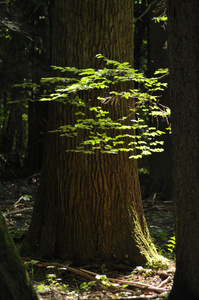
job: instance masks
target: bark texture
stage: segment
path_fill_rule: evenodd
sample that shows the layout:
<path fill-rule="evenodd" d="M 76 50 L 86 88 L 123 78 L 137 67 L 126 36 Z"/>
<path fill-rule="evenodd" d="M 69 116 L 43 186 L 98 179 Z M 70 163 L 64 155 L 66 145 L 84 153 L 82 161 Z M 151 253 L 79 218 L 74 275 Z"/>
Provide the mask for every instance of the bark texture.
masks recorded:
<path fill-rule="evenodd" d="M 199 9 L 198 2 L 191 0 L 169 0 L 169 44 L 170 66 L 170 84 L 172 111 L 172 128 L 173 150 L 173 161 L 174 171 L 173 175 L 174 187 L 173 197 L 176 229 L 176 271 L 173 288 L 169 299 L 199 299 L 199 255 L 199 182 L 198 178 L 199 174 L 199 110 L 198 102 L 199 96 L 199 91 L 198 87 L 199 79 L 199 45 L 198 41 L 199 31 L 199 21 L 198 23 Z"/>
<path fill-rule="evenodd" d="M 2 216 L 0 213 L 0 298 L 4 300 L 36 300 L 38 299 L 32 287 L 27 273 L 21 261 L 20 257 L 16 248 L 8 232 Z"/>
<path fill-rule="evenodd" d="M 60 138 L 58 134 L 50 133 L 47 137 L 44 163 L 38 197 L 34 210 L 32 223 L 29 234 L 23 248 L 30 252 L 49 257 L 58 257 L 64 260 L 69 259 L 76 263 L 80 263 L 99 258 L 103 259 L 130 262 L 136 264 L 143 264 L 150 258 L 154 257 L 156 253 L 151 243 L 143 212 L 136 162 L 128 159 L 128 155 L 124 154 L 114 155 L 97 154 L 92 156 L 79 153 L 66 153 L 65 149 L 73 148 L 83 136 L 73 139 Z M 112 59 L 132 62 L 133 52 L 132 36 L 134 27 L 131 23 L 133 15 L 132 1 L 125 1 L 124 7 L 119 0 L 109 1 L 102 0 L 93 2 L 88 0 L 80 1 L 71 1 L 55 0 L 53 7 L 54 16 L 52 37 L 53 45 L 53 64 L 64 66 L 74 66 L 80 68 L 91 67 L 98 68 L 103 66 L 95 57 L 99 52 Z M 74 117 L 75 107 L 55 103 L 50 107 L 49 129 L 54 129 L 63 124 L 75 122 Z M 128 106 L 114 104 L 111 108 L 112 116 L 117 119 Z M 84 96 L 95 102 L 96 92 Z"/>

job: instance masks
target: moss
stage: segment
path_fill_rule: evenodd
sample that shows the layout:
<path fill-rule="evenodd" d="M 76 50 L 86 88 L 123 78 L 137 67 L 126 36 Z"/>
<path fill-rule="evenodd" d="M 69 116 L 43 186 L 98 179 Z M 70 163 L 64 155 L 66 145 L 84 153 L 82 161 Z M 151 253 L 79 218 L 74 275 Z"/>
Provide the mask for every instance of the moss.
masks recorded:
<path fill-rule="evenodd" d="M 157 255 L 151 259 L 149 259 L 149 260 L 146 264 L 146 268 L 157 269 L 155 270 L 162 269 L 167 269 L 169 264 L 169 260 L 162 256 L 158 255 Z"/>
<path fill-rule="evenodd" d="M 32 288 L 30 280 L 27 272 L 21 261 L 19 254 L 9 233 L 4 222 L 2 214 L 0 212 L 0 283 L 1 297 L 6 300 L 9 299 L 36 300 L 37 296 Z"/>

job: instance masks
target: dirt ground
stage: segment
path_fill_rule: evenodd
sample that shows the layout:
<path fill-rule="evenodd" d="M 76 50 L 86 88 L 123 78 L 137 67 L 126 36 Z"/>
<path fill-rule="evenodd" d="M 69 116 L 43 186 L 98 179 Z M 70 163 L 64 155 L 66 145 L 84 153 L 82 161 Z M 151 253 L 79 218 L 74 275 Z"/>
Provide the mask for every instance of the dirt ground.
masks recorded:
<path fill-rule="evenodd" d="M 155 194 L 143 200 L 144 211 L 150 232 L 159 253 L 169 259 L 165 265 L 145 268 L 142 266 L 133 267 L 121 265 L 116 265 L 109 262 L 100 262 L 78 268 L 73 267 L 73 264 L 63 264 L 57 261 L 51 262 L 38 261 L 34 259 L 23 258 L 23 262 L 27 267 L 35 289 L 40 300 L 98 299 L 166 299 L 169 292 L 172 286 L 173 277 L 175 270 L 175 264 L 169 251 L 167 245 L 170 237 L 174 236 L 174 229 L 172 209 L 172 201 L 166 201 L 162 195 Z M 29 178 L 21 179 L 20 175 L 8 166 L 0 161 L 0 207 L 9 230 L 17 247 L 22 243 L 31 221 L 31 216 L 34 202 L 39 184 L 37 176 L 33 176 Z"/>

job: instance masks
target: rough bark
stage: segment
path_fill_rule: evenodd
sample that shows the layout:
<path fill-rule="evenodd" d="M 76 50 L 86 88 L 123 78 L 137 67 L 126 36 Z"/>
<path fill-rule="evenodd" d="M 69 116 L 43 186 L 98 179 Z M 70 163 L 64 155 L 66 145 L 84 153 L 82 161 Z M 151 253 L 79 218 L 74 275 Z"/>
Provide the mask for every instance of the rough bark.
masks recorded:
<path fill-rule="evenodd" d="M 170 67 L 170 85 L 172 109 L 172 128 L 173 150 L 173 162 L 174 170 L 173 174 L 174 188 L 173 197 L 175 218 L 176 234 L 176 271 L 173 288 L 169 299 L 199 299 L 199 255 L 199 207 L 198 203 L 199 195 L 199 182 L 198 178 L 199 162 L 199 135 L 198 131 L 199 125 L 199 108 L 198 104 L 199 92 L 198 86 L 199 78 L 199 45 L 198 41 L 199 29 L 199 21 L 198 23 L 199 9 L 198 2 L 191 0 L 169 0 L 169 45 Z"/>
<path fill-rule="evenodd" d="M 77 139 L 65 139 L 54 133 L 50 133 L 47 137 L 44 163 L 42 172 L 38 198 L 35 204 L 32 223 L 29 234 L 22 250 L 48 257 L 58 257 L 64 260 L 69 259 L 76 263 L 80 263 L 99 258 L 109 260 L 113 259 L 134 264 L 142 264 L 156 255 L 154 248 L 150 243 L 151 242 L 143 213 L 137 168 L 136 162 L 128 159 L 127 154 L 110 155 L 98 153 L 92 156 L 79 153 L 66 153 L 65 150 L 75 146 Z M 53 9 L 54 13 L 53 26 L 53 64 L 67 66 L 75 66 L 80 68 L 91 67 L 100 68 L 99 60 L 95 60 L 95 55 L 100 53 L 112 59 L 132 62 L 133 52 L 132 38 L 133 26 L 131 22 L 133 15 L 132 1 L 125 1 L 125 6 L 121 5 L 121 1 L 96 1 L 94 5 L 92 1 L 71 1 L 55 0 Z M 49 128 L 54 129 L 67 122 L 74 122 L 74 108 L 68 105 L 54 104 L 50 108 Z M 118 105 L 112 105 L 112 116 L 117 118 L 126 108 L 121 105 L 118 111 Z M 92 93 L 86 96 L 93 99 L 97 95 Z"/>
<path fill-rule="evenodd" d="M 20 257 L 16 248 L 8 232 L 3 219 L 2 215 L 0 213 L 0 295 L 1 299 L 8 300 L 34 300 L 38 299 L 32 287 L 27 273 L 21 261 Z"/>

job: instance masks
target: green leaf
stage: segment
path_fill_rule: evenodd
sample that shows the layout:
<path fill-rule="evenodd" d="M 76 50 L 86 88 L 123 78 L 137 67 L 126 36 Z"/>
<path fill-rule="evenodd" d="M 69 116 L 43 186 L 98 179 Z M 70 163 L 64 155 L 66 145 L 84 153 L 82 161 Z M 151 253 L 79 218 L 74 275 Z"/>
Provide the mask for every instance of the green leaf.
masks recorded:
<path fill-rule="evenodd" d="M 164 117 L 167 121 L 170 114 L 170 109 L 160 104 L 160 99 L 154 92 L 163 90 L 167 84 L 161 82 L 161 77 L 168 73 L 168 69 L 159 69 L 153 74 L 160 77 L 147 78 L 140 72 L 131 67 L 128 62 L 120 62 L 106 58 L 102 54 L 98 54 L 96 57 L 103 60 L 106 65 L 103 69 L 96 70 L 92 68 L 84 69 L 78 69 L 74 67 L 58 67 L 54 66 L 53 68 L 63 73 L 65 77 L 51 77 L 42 79 L 42 84 L 47 85 L 49 84 L 56 88 L 51 90 L 50 97 L 46 92 L 40 101 L 62 101 L 67 105 L 74 105 L 75 124 L 64 125 L 57 130 L 62 136 L 71 137 L 77 136 L 81 133 L 81 140 L 84 139 L 76 148 L 66 151 L 81 152 L 92 154 L 98 149 L 103 153 L 116 154 L 120 151 L 130 153 L 130 158 L 139 158 L 145 155 L 150 155 L 154 152 L 162 152 L 163 148 L 158 148 L 163 142 L 156 139 L 165 133 L 158 129 L 158 125 L 153 127 L 148 125 L 150 119 L 157 120 Z M 125 90 L 119 89 L 117 82 L 134 81 L 139 88 Z M 92 99 L 92 90 L 96 90 L 94 103 L 90 98 Z M 125 102 L 127 109 L 126 114 L 121 108 Z M 96 91 L 100 89 L 105 90 L 96 97 Z M 117 113 L 112 117 L 112 110 L 117 108 Z M 89 101 L 87 95 L 89 90 Z"/>

